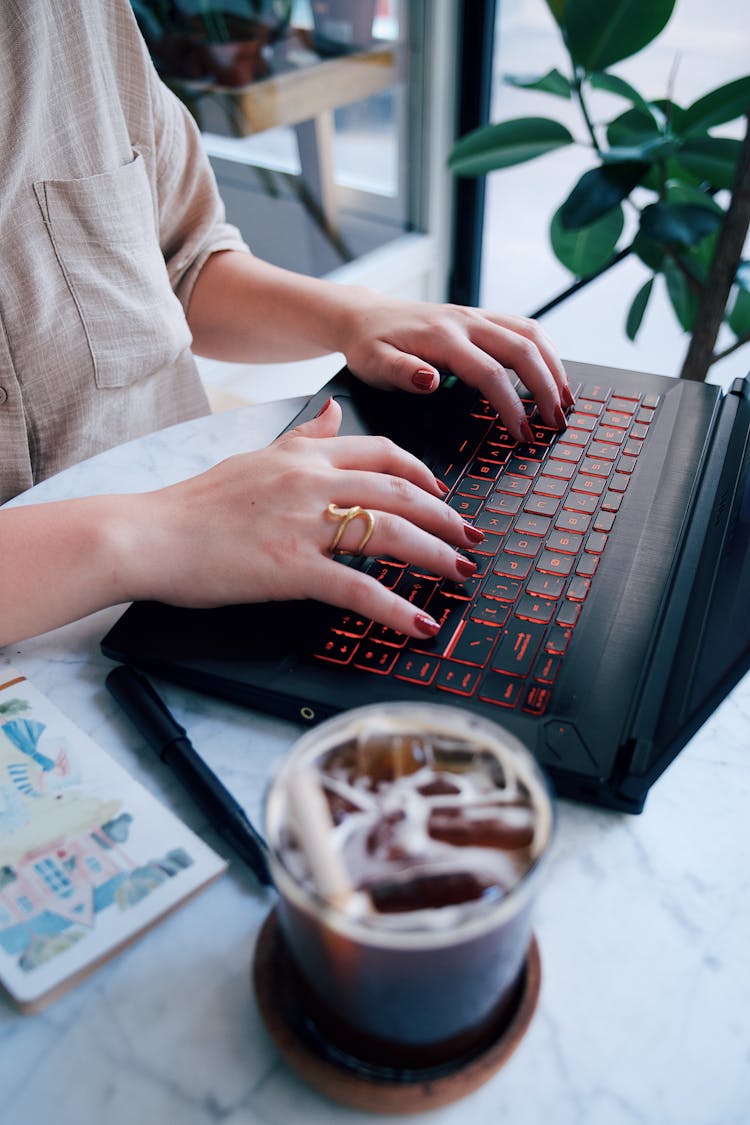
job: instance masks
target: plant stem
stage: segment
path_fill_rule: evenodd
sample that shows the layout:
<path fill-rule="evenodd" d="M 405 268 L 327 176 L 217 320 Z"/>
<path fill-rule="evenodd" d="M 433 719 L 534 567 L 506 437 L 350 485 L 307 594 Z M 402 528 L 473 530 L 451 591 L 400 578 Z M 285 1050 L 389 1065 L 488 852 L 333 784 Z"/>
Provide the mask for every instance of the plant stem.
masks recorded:
<path fill-rule="evenodd" d="M 531 319 L 539 319 L 570 297 L 587 286 L 607 272 L 614 266 L 629 256 L 633 249 L 632 244 L 618 252 L 603 266 L 599 270 L 585 278 L 581 278 L 535 311 L 529 314 Z"/>
<path fill-rule="evenodd" d="M 750 342 L 750 333 L 736 340 L 730 345 L 721 351 L 713 354 L 711 358 L 711 364 L 715 363 L 722 360 Z"/>
<path fill-rule="evenodd" d="M 720 230 L 710 268 L 702 289 L 696 321 L 681 372 L 681 378 L 703 382 L 714 359 L 713 353 L 750 224 L 750 113 L 746 118 L 746 129 L 735 171 L 730 202 L 723 225 Z"/>
<path fill-rule="evenodd" d="M 590 117 L 583 93 L 583 78 L 580 67 L 574 66 L 574 78 L 573 85 L 575 90 L 578 103 L 585 123 L 597 155 L 601 156 L 601 150 L 592 121 Z"/>

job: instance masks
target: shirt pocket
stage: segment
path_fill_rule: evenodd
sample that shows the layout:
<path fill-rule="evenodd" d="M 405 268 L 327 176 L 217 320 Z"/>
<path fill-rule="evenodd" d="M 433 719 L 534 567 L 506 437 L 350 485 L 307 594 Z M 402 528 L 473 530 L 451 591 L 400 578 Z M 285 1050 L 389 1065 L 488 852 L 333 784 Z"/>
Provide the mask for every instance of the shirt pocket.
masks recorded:
<path fill-rule="evenodd" d="M 153 202 L 143 156 L 136 152 L 132 161 L 114 171 L 80 179 L 39 181 L 34 187 L 57 258 L 82 322 L 93 364 L 95 382 L 98 387 L 122 387 L 172 364 L 192 341 L 182 306 L 172 291 L 156 230 Z"/>

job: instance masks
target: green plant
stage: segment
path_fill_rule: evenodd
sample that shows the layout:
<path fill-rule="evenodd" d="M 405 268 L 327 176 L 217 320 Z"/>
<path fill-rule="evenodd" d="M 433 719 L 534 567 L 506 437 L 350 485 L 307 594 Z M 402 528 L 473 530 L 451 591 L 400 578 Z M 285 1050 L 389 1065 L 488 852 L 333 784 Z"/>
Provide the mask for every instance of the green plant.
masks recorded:
<path fill-rule="evenodd" d="M 523 117 L 483 126 L 457 141 L 448 164 L 457 175 L 478 176 L 540 157 L 573 144 L 587 145 L 597 163 L 583 174 L 550 220 L 550 239 L 555 256 L 578 280 L 569 288 L 534 314 L 538 317 L 632 253 L 638 256 L 650 275 L 632 299 L 625 320 L 625 331 L 632 341 L 639 331 L 657 276 L 662 275 L 676 320 L 691 337 L 681 376 L 704 380 L 711 364 L 750 342 L 750 262 L 742 257 L 750 216 L 750 75 L 710 91 L 685 108 L 668 96 L 651 101 L 609 68 L 644 49 L 664 28 L 672 15 L 676 0 L 621 0 L 615 5 L 596 0 L 546 0 L 558 27 L 571 64 L 568 75 L 555 68 L 533 78 L 507 77 L 512 85 L 575 101 L 580 115 L 582 138 L 575 138 L 565 124 L 548 117 Z M 622 99 L 627 106 L 609 121 L 596 121 L 591 108 L 591 91 L 605 91 Z M 715 134 L 713 129 L 744 117 L 744 141 Z M 714 349 L 722 322 L 727 325 L 734 339 L 719 353 Z M 626 207 L 634 218 L 626 223 Z"/>

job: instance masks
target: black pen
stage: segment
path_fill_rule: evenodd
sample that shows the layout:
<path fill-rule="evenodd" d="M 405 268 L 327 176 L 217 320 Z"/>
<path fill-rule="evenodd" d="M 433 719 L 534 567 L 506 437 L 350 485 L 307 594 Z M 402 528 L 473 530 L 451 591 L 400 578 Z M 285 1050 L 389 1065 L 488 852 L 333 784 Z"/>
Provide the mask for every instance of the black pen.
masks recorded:
<path fill-rule="evenodd" d="M 272 882 L 267 861 L 267 845 L 250 821 L 243 809 L 198 754 L 188 738 L 185 730 L 175 719 L 146 677 L 129 666 L 121 665 L 109 672 L 105 685 L 151 747 L 174 772 L 195 801 L 204 811 L 214 827 L 227 841 L 242 860 L 250 866 L 262 884 L 271 886 Z"/>

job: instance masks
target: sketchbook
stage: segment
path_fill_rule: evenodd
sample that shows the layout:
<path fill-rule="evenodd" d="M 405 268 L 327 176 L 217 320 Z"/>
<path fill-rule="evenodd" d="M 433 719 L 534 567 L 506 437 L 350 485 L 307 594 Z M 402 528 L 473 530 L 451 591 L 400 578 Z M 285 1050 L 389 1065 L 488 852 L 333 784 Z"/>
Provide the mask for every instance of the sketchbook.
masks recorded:
<path fill-rule="evenodd" d="M 42 1008 L 224 872 L 227 864 L 19 673 L 4 665 L 0 670 L 0 984 L 24 1012 Z"/>

